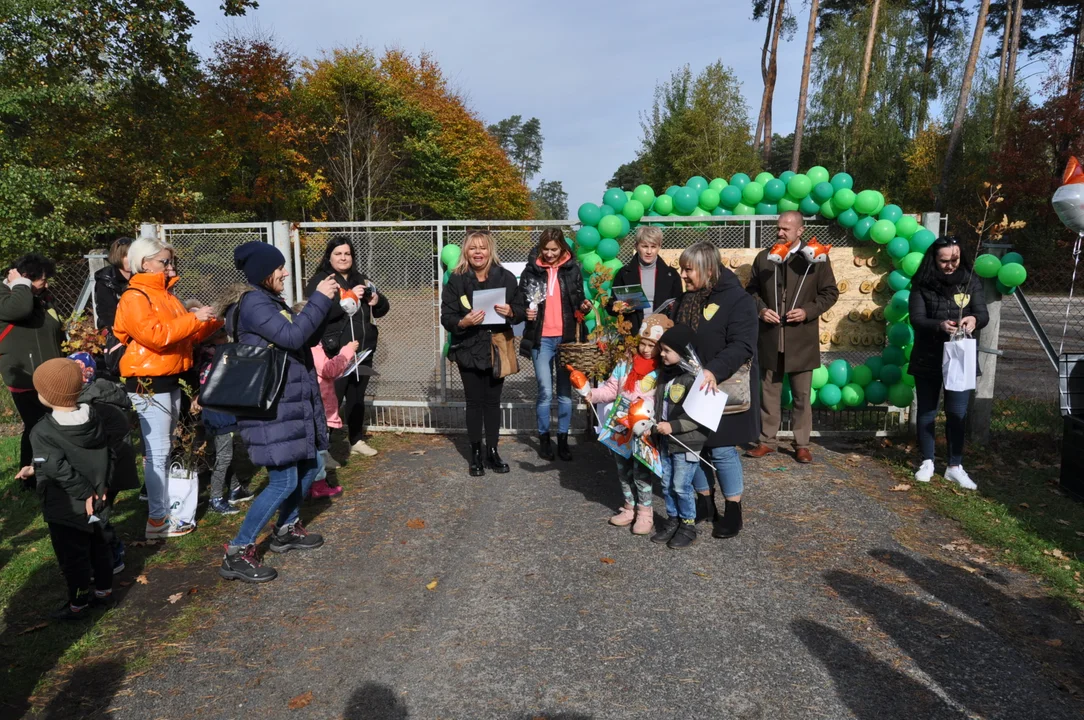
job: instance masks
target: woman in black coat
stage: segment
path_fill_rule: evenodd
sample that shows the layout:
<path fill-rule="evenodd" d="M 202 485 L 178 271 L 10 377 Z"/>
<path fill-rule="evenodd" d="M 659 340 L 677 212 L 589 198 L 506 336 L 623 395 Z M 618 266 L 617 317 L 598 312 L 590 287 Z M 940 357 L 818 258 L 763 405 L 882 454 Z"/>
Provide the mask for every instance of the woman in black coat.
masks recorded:
<path fill-rule="evenodd" d="M 915 379 L 917 403 L 917 430 L 922 462 L 914 477 L 921 482 L 929 482 L 934 472 L 934 433 L 939 397 L 943 385 L 942 362 L 944 344 L 960 329 L 970 335 L 986 326 L 989 319 L 980 278 L 973 273 L 970 258 L 965 254 L 958 237 L 940 237 L 927 251 L 913 279 L 909 299 L 909 316 L 915 335 L 908 371 Z M 962 466 L 966 414 L 971 391 L 950 391 L 946 389 L 944 393 L 948 450 L 948 466 L 944 477 L 967 489 L 977 489 Z"/>
<path fill-rule="evenodd" d="M 95 272 L 93 297 L 96 320 L 96 327 L 100 329 L 111 328 L 114 322 L 117 307 L 121 295 L 127 288 L 131 274 L 128 263 L 128 250 L 134 239 L 129 237 L 123 237 L 115 240 L 111 245 L 108 256 L 108 265 Z"/>
<path fill-rule="evenodd" d="M 632 331 L 637 332 L 646 316 L 669 301 L 680 296 L 682 291 L 682 283 L 678 273 L 658 257 L 664 237 L 660 228 L 643 226 L 637 229 L 635 237 L 635 256 L 617 272 L 612 282 L 613 287 L 640 285 L 651 304 L 647 309 L 631 309 L 628 304 L 609 297 L 604 308 L 612 315 L 621 316 L 631 323 Z"/>
<path fill-rule="evenodd" d="M 736 275 L 720 264 L 717 248 L 706 242 L 699 242 L 684 250 L 679 260 L 685 291 L 671 316 L 675 322 L 691 326 L 696 334 L 695 348 L 702 362 L 707 386 L 713 388 L 733 375 L 746 363 L 750 364 L 749 376 L 754 384 L 760 375 L 756 356 L 758 319 L 755 300 L 745 291 Z M 693 480 L 697 492 L 698 518 L 714 518 L 713 538 L 735 537 L 742 528 L 743 471 L 737 446 L 757 441 L 760 431 L 760 399 L 755 384 L 750 391 L 750 408 L 743 412 L 723 416 L 718 427 L 710 431 L 701 454 L 713 466 L 724 496 L 724 515 L 718 517 L 714 499 L 714 488 L 701 467 Z"/>
<path fill-rule="evenodd" d="M 347 236 L 335 236 L 329 241 L 318 269 L 308 282 L 305 293 L 306 297 L 311 296 L 323 278 L 333 276 L 342 290 L 353 290 L 359 300 L 359 308 L 353 316 L 347 315 L 337 302 L 333 304 L 322 333 L 322 343 L 328 357 L 334 357 L 345 344 L 355 340 L 359 342 L 358 353 L 371 352 L 362 363 L 364 367 L 360 373 L 352 373 L 336 382 L 336 394 L 342 406 L 341 415 L 345 422 L 352 453 L 372 456 L 378 453 L 365 442 L 365 394 L 369 379 L 365 369 L 371 368 L 376 351 L 379 329 L 371 320 L 385 316 L 390 308 L 387 298 L 378 292 L 369 279 L 356 269 L 351 241 Z"/>
<path fill-rule="evenodd" d="M 500 457 L 497 450 L 501 420 L 500 403 L 504 380 L 493 376 L 492 335 L 494 331 L 503 331 L 524 320 L 526 310 L 517 298 L 517 286 L 515 276 L 500 265 L 493 236 L 488 230 L 472 230 L 467 233 L 459 260 L 442 292 L 441 305 L 441 324 L 452 336 L 448 356 L 459 368 L 466 399 L 466 419 L 472 454 L 469 467 L 470 476 L 483 476 L 485 464 L 498 473 L 508 473 L 509 467 Z M 505 290 L 506 303 L 495 305 L 496 313 L 506 319 L 504 323 L 482 325 L 485 314 L 484 310 L 473 309 L 473 292 L 501 288 Z M 486 451 L 484 462 L 481 445 L 484 428 Z"/>
<path fill-rule="evenodd" d="M 558 400 L 558 454 L 562 460 L 569 461 L 573 459 L 567 442 L 572 413 L 572 392 L 569 372 L 557 362 L 557 348 L 563 342 L 576 341 L 576 330 L 581 321 L 576 316 L 576 312 L 587 312 L 592 306 L 585 296 L 580 266 L 572 255 L 561 231 L 556 228 L 548 228 L 541 233 L 538 245 L 532 250 L 520 279 L 519 303 L 527 306 L 525 328 L 519 353 L 533 361 L 538 389 L 536 409 L 539 438 L 539 457 L 552 461 L 554 457 L 549 435 L 555 374 Z M 542 298 L 535 307 L 532 296 Z"/>

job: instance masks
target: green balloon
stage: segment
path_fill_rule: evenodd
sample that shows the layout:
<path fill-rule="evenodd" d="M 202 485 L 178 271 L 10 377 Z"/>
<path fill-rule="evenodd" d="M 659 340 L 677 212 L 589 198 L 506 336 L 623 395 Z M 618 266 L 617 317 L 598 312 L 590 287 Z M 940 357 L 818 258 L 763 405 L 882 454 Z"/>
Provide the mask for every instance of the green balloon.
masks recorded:
<path fill-rule="evenodd" d="M 623 189 L 619 188 L 610 188 L 604 193 L 603 200 L 604 204 L 612 208 L 616 212 L 621 212 L 628 199 Z"/>
<path fill-rule="evenodd" d="M 832 198 L 833 205 L 840 211 L 851 209 L 856 198 L 855 194 L 851 189 L 844 188 L 836 190 Z"/>
<path fill-rule="evenodd" d="M 719 192 L 709 187 L 701 191 L 698 198 L 699 207 L 706 211 L 710 211 L 719 206 L 721 198 Z"/>
<path fill-rule="evenodd" d="M 764 202 L 776 203 L 785 196 L 787 189 L 786 185 L 781 179 L 770 178 L 764 184 Z"/>
<path fill-rule="evenodd" d="M 720 193 L 728 184 L 726 180 L 722 178 L 715 178 L 710 181 L 708 187 Z"/>
<path fill-rule="evenodd" d="M 742 202 L 748 205 L 753 206 L 762 201 L 764 197 L 764 186 L 756 182 L 752 182 L 742 187 Z"/>
<path fill-rule="evenodd" d="M 591 226 L 596 226 L 603 215 L 598 205 L 589 202 L 581 205 L 578 210 L 578 218 L 584 225 Z"/>
<path fill-rule="evenodd" d="M 875 379 L 879 378 L 879 374 L 884 364 L 883 359 L 879 356 L 872 356 L 867 358 L 864 365 L 871 370 L 872 376 Z"/>
<path fill-rule="evenodd" d="M 865 364 L 853 367 L 851 376 L 852 382 L 864 388 L 870 384 L 873 380 L 873 371 Z"/>
<path fill-rule="evenodd" d="M 887 333 L 889 342 L 893 345 L 901 348 L 914 340 L 914 332 L 910 325 L 901 322 L 893 325 L 889 328 Z M 882 369 L 882 380 L 883 378 L 883 371 Z"/>
<path fill-rule="evenodd" d="M 611 260 L 617 256 L 620 251 L 620 244 L 616 239 L 606 238 L 599 242 L 596 252 L 602 261 L 606 261 Z"/>
<path fill-rule="evenodd" d="M 936 235 L 927 229 L 921 228 L 912 235 L 909 241 L 912 252 L 916 252 L 924 254 L 929 247 L 936 241 Z"/>
<path fill-rule="evenodd" d="M 882 367 L 879 378 L 884 383 L 890 386 L 899 383 L 902 376 L 902 372 L 899 366 L 886 364 Z"/>
<path fill-rule="evenodd" d="M 924 255 L 916 252 L 911 252 L 900 261 L 901 263 L 900 271 L 909 277 L 913 277 L 918 270 Z"/>
<path fill-rule="evenodd" d="M 738 203 L 733 210 L 733 214 L 736 216 L 751 216 L 756 214 L 755 207 L 752 207 L 743 203 Z"/>
<path fill-rule="evenodd" d="M 837 215 L 837 222 L 842 226 L 846 228 L 854 228 L 859 221 L 859 216 L 851 209 L 847 209 Z"/>
<path fill-rule="evenodd" d="M 693 209 L 692 216 L 710 216 L 710 212 L 699 206 Z"/>
<path fill-rule="evenodd" d="M 630 222 L 638 222 L 643 216 L 645 212 L 645 206 L 638 200 L 634 198 L 628 201 L 622 210 L 622 215 Z"/>
<path fill-rule="evenodd" d="M 820 209 L 820 205 L 810 196 L 806 196 L 800 201 L 799 208 L 801 213 L 805 216 L 813 216 L 819 213 Z"/>
<path fill-rule="evenodd" d="M 631 224 L 627 218 L 621 214 L 616 215 L 616 216 L 621 225 L 621 229 L 616 237 L 616 239 L 620 240 L 627 236 L 631 229 Z"/>
<path fill-rule="evenodd" d="M 834 384 L 827 384 L 818 390 L 818 396 L 822 404 L 829 407 L 836 405 L 842 400 L 842 392 L 840 387 Z"/>
<path fill-rule="evenodd" d="M 674 209 L 673 198 L 669 195 L 664 194 L 657 197 L 653 204 L 652 209 L 660 215 L 669 215 Z"/>
<path fill-rule="evenodd" d="M 1024 261 L 1023 257 L 1020 253 L 1016 252 L 1009 252 L 1004 255 L 1001 259 L 1001 263 L 1003 264 L 1017 263 L 1022 265 Z"/>
<path fill-rule="evenodd" d="M 774 179 L 775 176 L 771 173 L 766 171 L 758 174 L 755 179 L 755 182 L 764 185 L 770 180 Z"/>
<path fill-rule="evenodd" d="M 729 216 L 733 215 L 733 211 L 720 206 L 715 208 L 711 212 L 711 216 Z"/>
<path fill-rule="evenodd" d="M 854 208 L 859 214 L 872 215 L 876 212 L 877 206 L 877 195 L 876 191 L 870 190 L 863 190 L 856 195 Z"/>
<path fill-rule="evenodd" d="M 840 358 L 833 361 L 828 367 L 828 374 L 829 382 L 840 387 L 842 387 L 850 382 L 851 370 L 848 362 L 844 359 Z"/>
<path fill-rule="evenodd" d="M 682 186 L 672 185 L 667 188 L 665 194 L 671 197 L 679 190 L 680 190 Z"/>
<path fill-rule="evenodd" d="M 841 189 L 853 190 L 853 180 L 852 176 L 844 172 L 842 173 L 838 173 L 832 177 L 830 181 L 837 192 Z"/>
<path fill-rule="evenodd" d="M 708 187 L 708 181 L 701 176 L 693 176 L 688 179 L 685 186 L 694 190 L 698 194 Z"/>
<path fill-rule="evenodd" d="M 915 386 L 915 380 L 914 376 L 909 373 L 909 364 L 901 366 L 902 377 L 900 381 L 912 388 L 916 387 Z"/>
<path fill-rule="evenodd" d="M 796 200 L 788 196 L 785 196 L 777 202 L 779 212 L 799 211 L 800 207 L 800 203 Z"/>
<path fill-rule="evenodd" d="M 787 190 L 790 195 L 800 201 L 808 195 L 812 191 L 813 184 L 807 175 L 801 174 L 796 174 L 787 181 Z"/>
<path fill-rule="evenodd" d="M 995 280 L 996 286 L 998 292 L 1003 295 L 1010 295 L 1016 292 L 1016 287 L 1005 286 L 1000 280 Z"/>
<path fill-rule="evenodd" d="M 876 221 L 875 219 L 867 216 L 859 219 L 853 230 L 855 238 L 862 241 L 866 241 L 870 239 L 870 233 L 872 228 Z M 854 209 L 852 206 L 851 210 L 853 213 Z"/>
<path fill-rule="evenodd" d="M 910 291 L 905 289 L 895 292 L 890 301 L 892 307 L 899 312 L 908 312 Z"/>
<path fill-rule="evenodd" d="M 890 288 L 894 291 L 898 291 L 908 289 L 911 283 L 910 278 L 897 270 L 894 270 L 889 273 L 887 282 Z"/>
<path fill-rule="evenodd" d="M 576 241 L 579 247 L 585 248 L 589 251 L 593 250 L 598 246 L 601 236 L 599 232 L 595 227 L 585 226 L 579 229 L 576 234 Z"/>
<path fill-rule="evenodd" d="M 625 195 L 627 200 L 633 199 L 632 198 L 632 191 L 626 190 L 623 191 Z"/>
<path fill-rule="evenodd" d="M 725 208 L 733 210 L 738 204 L 742 202 L 742 189 L 734 185 L 729 185 L 720 191 L 720 205 Z"/>
<path fill-rule="evenodd" d="M 895 224 L 887 219 L 882 219 L 875 222 L 870 232 L 871 237 L 877 244 L 886 245 L 895 237 Z"/>
<path fill-rule="evenodd" d="M 810 393 L 810 407 L 814 407 L 817 405 L 818 397 L 818 393 L 816 389 L 811 388 Z"/>
<path fill-rule="evenodd" d="M 611 206 L 603 204 L 599 207 L 602 217 L 611 216 L 616 214 L 616 212 Z"/>
<path fill-rule="evenodd" d="M 693 210 L 698 206 L 699 193 L 691 188 L 686 187 L 678 190 L 673 197 L 674 201 L 675 210 L 679 215 L 686 216 L 691 215 Z"/>
<path fill-rule="evenodd" d="M 987 253 L 977 256 L 974 262 L 974 269 L 975 273 L 984 278 L 993 278 L 997 276 L 1002 264 L 1001 260 L 997 256 Z"/>
<path fill-rule="evenodd" d="M 892 258 L 899 259 L 907 255 L 910 251 L 910 247 L 908 242 L 906 239 L 899 237 L 894 237 L 887 245 L 887 251 Z"/>
<path fill-rule="evenodd" d="M 451 270 L 445 270 L 443 275 L 442 282 L 445 285 L 447 285 L 451 277 Z"/>
<path fill-rule="evenodd" d="M 1015 262 L 1003 264 L 997 274 L 997 278 L 1004 286 L 1014 288 L 1024 283 L 1027 277 L 1026 271 L 1023 265 Z"/>
<path fill-rule="evenodd" d="M 884 365 L 902 365 L 905 361 L 905 357 L 902 350 L 900 348 L 893 346 L 886 346 L 880 355 Z"/>
<path fill-rule="evenodd" d="M 913 216 L 905 215 L 896 222 L 896 232 L 897 236 L 908 240 L 917 232 L 920 227 L 917 220 Z"/>
<path fill-rule="evenodd" d="M 907 385 L 902 383 L 898 383 L 889 387 L 889 400 L 892 405 L 896 407 L 909 407 L 914 399 L 914 391 Z"/>
<path fill-rule="evenodd" d="M 865 394 L 863 389 L 858 383 L 850 383 L 842 388 L 842 401 L 845 406 L 850 407 L 857 407 L 865 402 Z"/>
<path fill-rule="evenodd" d="M 811 191 L 810 196 L 819 204 L 829 201 L 833 196 L 835 192 L 830 183 L 826 182 L 822 182 L 814 185 Z"/>
<path fill-rule="evenodd" d="M 603 261 L 601 264 L 610 270 L 615 273 L 622 268 L 624 264 L 619 258 L 614 258 L 609 260 Z"/>
<path fill-rule="evenodd" d="M 617 215 L 604 216 L 599 222 L 598 230 L 602 238 L 616 238 L 621 233 L 622 225 Z"/>
<path fill-rule="evenodd" d="M 829 381 L 829 373 L 827 368 L 823 364 L 813 370 L 811 380 L 811 387 L 816 390 L 818 390 L 825 386 Z"/>
<path fill-rule="evenodd" d="M 902 321 L 906 319 L 909 313 L 906 309 L 901 310 L 891 304 L 885 306 L 883 311 L 887 322 L 894 324 Z"/>
<path fill-rule="evenodd" d="M 778 205 L 773 203 L 762 202 L 757 204 L 755 209 L 757 215 L 779 215 Z"/>
<path fill-rule="evenodd" d="M 888 387 L 879 380 L 875 380 L 865 387 L 865 395 L 868 402 L 873 405 L 880 405 L 887 399 L 888 393 Z"/>
<path fill-rule="evenodd" d="M 650 208 L 655 200 L 655 195 L 653 189 L 648 185 L 642 184 L 633 189 L 633 199 L 641 203 L 644 208 Z"/>
<path fill-rule="evenodd" d="M 830 200 L 824 202 L 821 206 L 819 212 L 822 216 L 828 219 L 835 219 L 838 213 Z"/>
<path fill-rule="evenodd" d="M 593 273 L 602 261 L 599 255 L 595 252 L 593 252 L 580 256 L 581 271 L 587 274 Z"/>
<path fill-rule="evenodd" d="M 886 202 L 884 197 L 882 193 L 878 191 L 873 191 L 876 201 L 876 205 L 873 214 L 878 214 L 884 209 Z"/>
<path fill-rule="evenodd" d="M 789 376 L 785 375 L 781 387 L 780 401 L 783 408 L 788 409 L 793 406 L 793 394 L 789 379 Z"/>
<path fill-rule="evenodd" d="M 830 175 L 827 169 L 821 166 L 814 166 L 807 171 L 806 174 L 815 185 L 823 182 L 827 183 L 830 179 Z"/>
<path fill-rule="evenodd" d="M 878 217 L 883 220 L 888 220 L 894 224 L 903 217 L 902 209 L 898 206 L 893 204 L 885 206 L 878 214 Z"/>
<path fill-rule="evenodd" d="M 779 175 L 779 179 L 785 184 L 789 183 L 789 180 L 794 177 L 798 173 L 788 170 L 783 172 Z"/>
<path fill-rule="evenodd" d="M 443 247 L 440 254 L 440 260 L 446 269 L 452 269 L 459 261 L 461 254 L 461 249 L 458 245 L 450 244 Z"/>
<path fill-rule="evenodd" d="M 731 178 L 729 182 L 730 186 L 737 186 L 739 190 L 743 189 L 748 184 L 752 181 L 746 173 L 736 173 Z"/>

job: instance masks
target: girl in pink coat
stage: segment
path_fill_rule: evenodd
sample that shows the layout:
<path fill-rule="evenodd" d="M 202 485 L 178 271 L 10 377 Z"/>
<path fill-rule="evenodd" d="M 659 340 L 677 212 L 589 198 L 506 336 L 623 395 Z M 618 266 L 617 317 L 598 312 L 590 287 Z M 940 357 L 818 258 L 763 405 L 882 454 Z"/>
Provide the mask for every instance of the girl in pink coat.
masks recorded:
<path fill-rule="evenodd" d="M 335 390 L 335 382 L 352 363 L 360 343 L 353 341 L 343 346 L 339 353 L 329 359 L 321 342 L 312 347 L 312 354 L 326 417 L 328 428 L 341 428 L 343 423 L 339 413 L 338 399 Z M 322 472 L 323 477 L 314 482 L 310 496 L 316 498 L 337 496 L 343 492 L 340 484 L 331 485 L 327 479 L 326 472 Z M 335 469 L 341 466 L 323 450 L 324 469 Z"/>

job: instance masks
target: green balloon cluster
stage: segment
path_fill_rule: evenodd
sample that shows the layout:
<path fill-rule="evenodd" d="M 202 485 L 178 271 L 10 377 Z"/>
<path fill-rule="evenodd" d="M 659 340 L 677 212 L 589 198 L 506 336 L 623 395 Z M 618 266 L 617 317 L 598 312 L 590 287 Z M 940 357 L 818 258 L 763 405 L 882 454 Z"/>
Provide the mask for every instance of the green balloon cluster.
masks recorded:
<path fill-rule="evenodd" d="M 890 347 L 880 356 L 872 356 L 861 365 L 852 366 L 844 359 L 836 359 L 827 366 L 821 365 L 812 372 L 812 385 L 815 395 L 813 405 L 833 410 L 890 404 L 897 407 L 908 407 L 913 399 L 914 378 L 906 372 L 906 364 L 900 365 L 905 358 L 903 349 Z"/>

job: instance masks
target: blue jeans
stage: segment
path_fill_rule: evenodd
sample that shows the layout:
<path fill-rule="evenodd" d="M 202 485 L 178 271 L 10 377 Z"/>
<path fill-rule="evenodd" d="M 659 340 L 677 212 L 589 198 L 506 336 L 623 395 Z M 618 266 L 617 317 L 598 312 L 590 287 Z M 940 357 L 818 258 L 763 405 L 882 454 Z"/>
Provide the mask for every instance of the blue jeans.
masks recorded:
<path fill-rule="evenodd" d="M 933 460 L 935 449 L 935 425 L 938 408 L 938 403 L 942 388 L 942 381 L 938 379 L 916 377 L 917 419 L 917 428 L 918 442 L 923 460 Z M 944 407 L 946 418 L 946 430 L 949 466 L 961 465 L 965 438 L 965 422 L 971 391 L 952 391 L 944 390 Z"/>
<path fill-rule="evenodd" d="M 695 520 L 695 505 L 692 481 L 699 463 L 697 460 L 690 461 L 686 459 L 686 455 L 684 451 L 676 453 L 669 453 L 667 462 L 664 467 L 661 483 L 661 493 L 663 497 L 668 518 L 679 518 L 683 520 Z"/>
<path fill-rule="evenodd" d="M 557 348 L 562 341 L 561 337 L 543 337 L 536 348 L 531 351 L 538 389 L 538 396 L 536 408 L 538 434 L 544 434 L 550 431 L 551 410 L 553 395 L 553 377 L 555 371 L 558 399 L 558 433 L 568 433 L 572 414 L 572 393 L 569 372 L 563 367 L 556 367 Z"/>
<path fill-rule="evenodd" d="M 321 466 L 320 461 L 314 457 L 287 466 L 268 467 L 269 484 L 253 501 L 242 523 L 237 536 L 229 545 L 236 547 L 241 547 L 255 543 L 257 536 L 277 510 L 279 515 L 277 527 L 289 525 L 297 521 L 300 507 L 303 497 L 307 496 Z"/>
<path fill-rule="evenodd" d="M 725 499 L 726 498 L 741 496 L 743 492 L 743 470 L 738 450 L 733 445 L 702 450 L 701 455 L 704 460 L 711 462 L 719 481 Z M 713 482 L 708 476 L 702 464 L 699 464 L 693 482 L 696 491 L 705 493 L 711 489 Z"/>
<path fill-rule="evenodd" d="M 143 395 L 129 391 L 128 395 L 138 416 L 142 438 L 144 457 L 144 481 L 147 489 L 148 503 L 148 517 L 157 520 L 170 516 L 170 504 L 168 484 L 168 467 L 174 429 L 180 414 L 180 388 L 165 392 L 157 392 L 151 395 Z"/>

